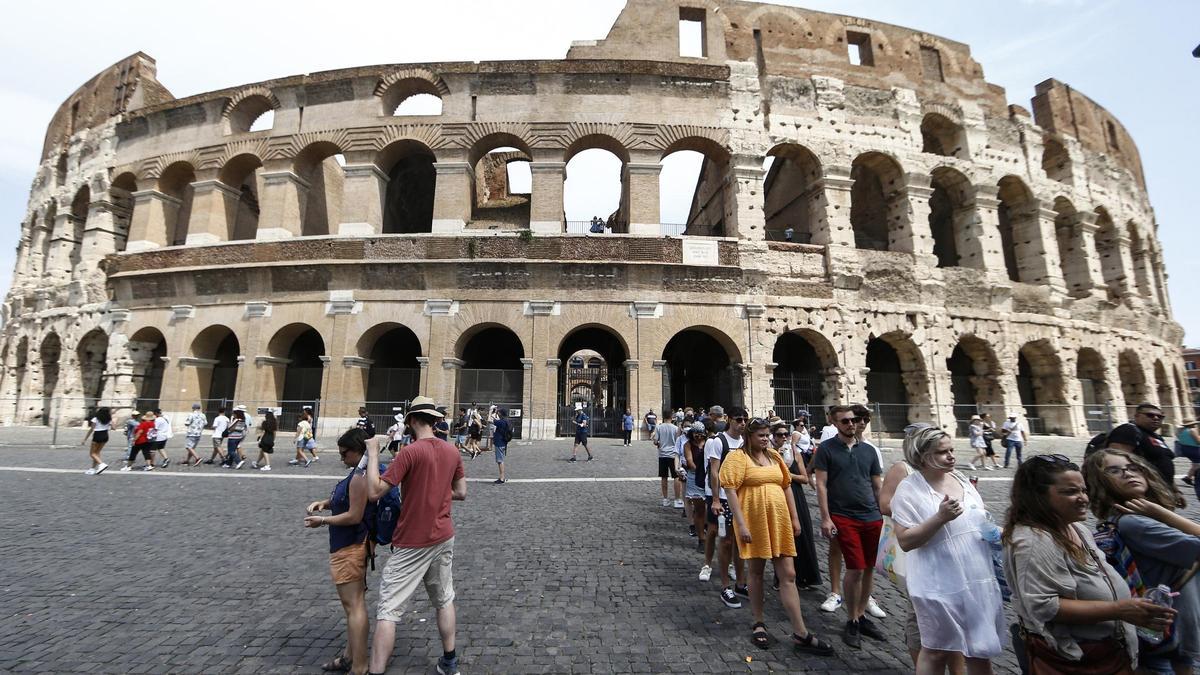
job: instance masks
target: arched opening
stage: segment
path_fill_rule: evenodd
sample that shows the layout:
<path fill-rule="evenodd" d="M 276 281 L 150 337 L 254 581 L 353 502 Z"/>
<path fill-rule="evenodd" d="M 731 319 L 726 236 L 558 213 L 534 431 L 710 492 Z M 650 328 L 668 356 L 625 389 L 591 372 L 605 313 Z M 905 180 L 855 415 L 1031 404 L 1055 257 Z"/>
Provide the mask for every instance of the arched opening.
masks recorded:
<path fill-rule="evenodd" d="M 1052 138 L 1045 138 L 1042 159 L 1042 167 L 1047 177 L 1052 180 L 1069 185 L 1073 183 L 1070 157 L 1064 145 L 1060 142 Z"/>
<path fill-rule="evenodd" d="M 492 134 L 477 142 L 469 154 L 468 160 L 473 169 L 475 178 L 472 188 L 472 227 L 484 229 L 524 229 L 529 227 L 531 202 L 532 178 L 530 167 L 531 154 L 524 141 L 510 134 Z"/>
<path fill-rule="evenodd" d="M 195 174 L 192 165 L 186 162 L 177 162 L 168 166 L 158 179 L 158 191 L 173 199 L 164 201 L 162 206 L 165 231 L 165 240 L 172 245 L 181 245 L 186 241 L 193 199 L 193 190 L 192 185 L 195 181 Z"/>
<path fill-rule="evenodd" d="M 1179 417 L 1179 412 L 1176 406 L 1175 396 L 1166 369 L 1161 360 L 1155 359 L 1154 368 L 1157 401 L 1164 411 L 1168 423 L 1177 424 L 1181 421 Z"/>
<path fill-rule="evenodd" d="M 1118 366 L 1118 371 L 1121 389 L 1124 397 L 1129 421 L 1134 419 L 1136 406 L 1144 402 L 1152 402 L 1149 397 L 1149 389 L 1139 356 L 1133 350 L 1125 350 L 1119 353 Z"/>
<path fill-rule="evenodd" d="M 82 392 L 84 399 L 80 414 L 86 415 L 97 407 L 98 403 L 103 396 L 107 361 L 108 335 L 102 330 L 96 329 L 87 333 L 79 342 L 76 354 L 79 365 Z"/>
<path fill-rule="evenodd" d="M 593 135 L 577 140 L 565 153 L 565 180 L 563 186 L 563 208 L 569 233 L 587 233 L 602 228 L 619 233 L 628 232 L 628 208 L 627 151 L 616 140 L 606 136 Z"/>
<path fill-rule="evenodd" d="M 55 202 L 51 201 L 47 207 L 41 221 L 44 232 L 42 233 L 39 252 L 40 256 L 40 266 L 37 272 L 40 275 L 45 275 L 49 268 L 54 226 L 57 215 L 57 208 Z"/>
<path fill-rule="evenodd" d="M 705 329 L 689 328 L 675 334 L 665 347 L 663 354 L 663 410 L 690 407 L 699 410 L 715 405 L 743 405 L 743 382 L 741 365 L 736 350 L 726 336 L 720 335 L 721 341 Z"/>
<path fill-rule="evenodd" d="M 659 188 L 660 222 L 667 225 L 664 229 L 665 234 L 680 234 L 674 224 L 683 223 L 682 234 L 697 236 L 727 236 L 725 192 L 727 182 L 729 154 L 725 149 L 709 139 L 687 138 L 674 143 L 664 151 L 660 164 Z"/>
<path fill-rule="evenodd" d="M 247 97 L 238 102 L 227 114 L 228 133 L 232 134 L 273 129 L 275 102 L 264 95 L 255 94 Z"/>
<path fill-rule="evenodd" d="M 955 123 L 948 118 L 938 113 L 931 113 L 924 116 L 920 129 L 922 137 L 923 152 L 938 155 L 963 159 L 969 159 L 969 155 L 965 133 L 961 125 Z"/>
<path fill-rule="evenodd" d="M 231 329 L 222 325 L 213 325 L 201 331 L 192 342 L 191 353 L 194 358 L 210 360 L 209 364 L 197 364 L 196 373 L 199 398 L 209 416 L 215 416 L 219 408 L 225 406 L 235 398 L 236 386 L 239 370 L 240 344 L 238 339 Z"/>
<path fill-rule="evenodd" d="M 880 337 L 872 337 L 867 344 L 866 363 L 868 370 L 866 386 L 868 401 L 879 411 L 873 427 L 878 431 L 890 433 L 900 432 L 914 419 L 922 416 L 914 413 L 914 405 L 928 408 L 923 365 L 910 338 L 899 334 L 891 334 Z"/>
<path fill-rule="evenodd" d="M 230 226 L 229 240 L 251 240 L 256 238 L 260 213 L 260 196 L 262 192 L 262 161 L 256 156 L 248 153 L 239 155 L 229 160 L 220 171 L 218 177 L 221 182 L 239 192 L 239 196 Z"/>
<path fill-rule="evenodd" d="M 91 197 L 89 187 L 83 186 L 77 192 L 72 201 L 70 219 L 72 243 L 69 258 L 72 269 L 76 269 L 81 261 L 83 240 L 89 213 Z"/>
<path fill-rule="evenodd" d="M 971 416 L 985 412 L 994 412 L 998 418 L 1002 412 L 1003 396 L 997 378 L 999 371 L 998 361 L 992 348 L 987 342 L 973 335 L 965 335 L 960 340 L 946 362 L 950 377 L 953 410 L 959 435 L 966 435 Z"/>
<path fill-rule="evenodd" d="M 1022 251 L 1018 251 L 1018 233 L 1030 232 L 1030 219 L 1037 219 L 1036 206 L 1031 193 L 1023 182 L 1012 176 L 1007 176 L 999 182 L 998 226 L 1000 237 L 1000 244 L 1008 278 L 1013 281 L 1028 281 L 1022 276 L 1021 267 Z M 1036 228 L 1036 221 L 1031 225 Z"/>
<path fill-rule="evenodd" d="M 1046 340 L 1039 340 L 1023 345 L 1018 353 L 1017 385 L 1019 398 L 1024 409 L 1029 432 L 1037 434 L 1070 434 L 1070 417 L 1065 397 L 1061 363 L 1053 348 Z"/>
<path fill-rule="evenodd" d="M 60 188 L 65 186 L 68 173 L 68 156 L 66 152 L 64 152 L 59 155 L 55 169 L 55 185 Z"/>
<path fill-rule="evenodd" d="M 319 417 L 320 412 L 315 405 L 322 395 L 325 347 L 323 338 L 317 330 L 306 324 L 297 323 L 286 326 L 278 331 L 268 344 L 268 351 L 273 361 L 270 365 L 274 376 L 274 388 L 281 410 L 280 428 L 294 428 L 304 406 L 312 406 Z"/>
<path fill-rule="evenodd" d="M 392 425 L 396 407 L 407 408 L 407 403 L 419 394 L 421 373 L 418 358 L 422 356 L 420 341 L 410 328 L 399 324 L 389 323 L 372 328 L 360 341 L 360 351 L 371 362 L 366 372 L 366 407 L 377 428 L 383 430 Z"/>
<path fill-rule="evenodd" d="M 883 251 L 889 250 L 890 244 L 889 232 L 895 227 L 899 227 L 906 207 L 900 165 L 889 156 L 876 152 L 867 152 L 855 158 L 851 168 L 851 223 L 854 233 L 856 247 L 860 249 Z"/>
<path fill-rule="evenodd" d="M 769 240 L 802 243 L 814 243 L 813 236 L 817 230 L 826 226 L 826 200 L 824 190 L 822 169 L 816 155 L 805 147 L 794 144 L 783 144 L 771 149 L 764 163 L 764 213 L 766 233 Z"/>
<path fill-rule="evenodd" d="M 42 379 L 42 394 L 43 402 L 41 423 L 48 426 L 53 418 L 54 396 L 58 382 L 61 351 L 61 340 L 55 333 L 49 333 L 42 341 L 39 351 Z"/>
<path fill-rule="evenodd" d="M 15 373 L 16 385 L 14 389 L 16 418 L 15 423 L 19 424 L 25 423 L 26 419 L 23 415 L 25 410 L 22 404 L 23 396 L 26 392 L 26 379 L 28 372 L 28 364 L 29 342 L 28 337 L 21 337 L 18 342 L 15 357 Z"/>
<path fill-rule="evenodd" d="M 498 325 L 485 325 L 473 328 L 460 339 L 459 355 L 463 362 L 458 379 L 456 408 L 475 405 L 485 411 L 492 405 L 508 409 L 512 418 L 520 417 L 523 411 L 524 391 L 524 363 L 525 351 L 519 337 L 509 328 Z M 513 429 L 514 437 L 520 437 L 522 424 L 514 418 Z"/>
<path fill-rule="evenodd" d="M 1091 287 L 1089 263 L 1078 212 L 1068 199 L 1060 196 L 1054 200 L 1056 242 L 1059 250 L 1062 274 L 1069 293 L 1075 296 L 1085 295 Z"/>
<path fill-rule="evenodd" d="M 1116 298 L 1122 295 L 1126 281 L 1118 239 L 1118 233 L 1115 225 L 1107 210 L 1103 207 L 1095 208 L 1097 229 L 1095 239 L 1103 280 L 1109 290 L 1110 297 Z"/>
<path fill-rule="evenodd" d="M 157 328 L 147 327 L 139 330 L 129 339 L 128 346 L 130 359 L 134 365 L 133 376 L 136 383 L 137 397 L 134 407 L 140 411 L 151 410 L 158 407 L 166 364 L 167 350 L 165 337 Z"/>
<path fill-rule="evenodd" d="M 806 411 L 819 416 L 819 411 L 837 400 L 836 385 L 827 373 L 837 366 L 836 353 L 826 338 L 814 331 L 804 330 L 783 333 L 776 339 L 772 354 L 772 361 L 775 365 L 772 373 L 771 384 L 774 396 L 774 409 L 783 419 L 794 420 L 799 412 Z"/>
<path fill-rule="evenodd" d="M 345 160 L 340 148 L 332 142 L 322 141 L 310 145 L 300 152 L 294 163 L 295 172 L 308 186 L 303 191 L 300 211 L 302 236 L 316 236 L 334 234 L 341 219 L 345 175 L 343 169 Z"/>
<path fill-rule="evenodd" d="M 625 409 L 630 406 L 625 365 L 628 355 L 623 341 L 608 328 L 597 326 L 585 326 L 574 330 L 564 338 L 559 347 L 560 373 L 558 385 L 557 418 L 557 436 L 570 436 L 574 434 L 573 418 L 576 409 L 582 409 L 589 415 L 592 435 L 599 437 L 615 437 L 620 435 L 621 427 L 620 423 Z"/>
<path fill-rule="evenodd" d="M 382 113 L 387 116 L 437 116 L 442 114 L 443 108 L 442 92 L 435 82 L 421 78 L 407 78 L 398 81 L 388 87 L 381 97 Z"/>
<path fill-rule="evenodd" d="M 1078 354 L 1076 371 L 1081 390 L 1081 400 L 1089 432 L 1096 433 L 1104 431 L 1111 427 L 1108 406 L 1111 396 L 1105 373 L 1103 358 L 1096 350 L 1089 348 L 1081 348 Z"/>
<path fill-rule="evenodd" d="M 1126 225 L 1133 268 L 1138 295 L 1148 301 L 1153 302 L 1154 296 L 1151 286 L 1149 257 L 1135 222 L 1129 221 Z"/>
<path fill-rule="evenodd" d="M 959 171 L 946 167 L 939 167 L 932 172 L 929 223 L 933 239 L 933 251 L 938 261 L 938 267 L 982 267 L 982 258 L 975 249 L 979 248 L 968 236 L 976 219 L 972 187 L 966 177 Z"/>
<path fill-rule="evenodd" d="M 384 202 L 383 233 L 426 233 L 432 231 L 432 227 L 436 181 L 435 156 L 429 148 L 418 141 L 402 140 L 385 147 L 377 161 L 380 168 L 388 174 L 388 180 Z"/>
<path fill-rule="evenodd" d="M 109 191 L 112 213 L 116 251 L 124 251 L 128 241 L 129 228 L 133 218 L 134 204 L 133 193 L 137 191 L 136 177 L 131 173 L 127 172 L 119 175 L 110 184 Z"/>

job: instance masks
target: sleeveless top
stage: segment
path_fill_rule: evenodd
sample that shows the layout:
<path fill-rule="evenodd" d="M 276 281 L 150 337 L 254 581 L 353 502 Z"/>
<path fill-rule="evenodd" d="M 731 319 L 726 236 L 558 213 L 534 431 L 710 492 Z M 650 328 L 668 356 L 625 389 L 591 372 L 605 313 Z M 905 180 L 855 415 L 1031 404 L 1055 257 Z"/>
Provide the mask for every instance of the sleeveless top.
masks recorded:
<path fill-rule="evenodd" d="M 329 525 L 330 550 L 331 554 L 344 547 L 360 544 L 366 539 L 368 532 L 368 524 L 369 513 L 374 510 L 368 499 L 368 503 L 364 509 L 362 521 L 354 525 Z M 350 510 L 350 499 L 349 490 L 352 479 L 357 475 L 361 475 L 365 472 L 356 468 L 351 470 L 347 477 L 338 482 L 331 493 L 330 504 L 331 515 L 337 516 Z"/>

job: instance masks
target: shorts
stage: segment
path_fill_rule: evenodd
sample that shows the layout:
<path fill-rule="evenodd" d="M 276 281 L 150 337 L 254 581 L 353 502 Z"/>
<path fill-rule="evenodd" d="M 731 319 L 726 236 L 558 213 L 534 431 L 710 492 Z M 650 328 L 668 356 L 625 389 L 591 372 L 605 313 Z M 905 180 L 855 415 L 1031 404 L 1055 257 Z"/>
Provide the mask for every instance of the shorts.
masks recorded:
<path fill-rule="evenodd" d="M 687 471 L 685 469 L 686 483 L 685 498 L 690 499 L 704 499 L 704 488 L 695 484 L 695 477 L 693 472 Z"/>
<path fill-rule="evenodd" d="M 988 442 L 985 452 L 985 456 L 990 457 L 996 457 L 995 451 L 991 443 L 992 442 Z"/>
<path fill-rule="evenodd" d="M 274 448 L 274 442 L 268 443 L 261 442 L 257 445 L 261 451 L 266 454 L 273 454 Z"/>
<path fill-rule="evenodd" d="M 1175 445 L 1175 455 L 1178 457 L 1184 457 L 1194 464 L 1200 463 L 1200 447 L 1197 446 L 1187 445 L 1176 442 Z"/>
<path fill-rule="evenodd" d="M 195 449 L 199 442 L 201 438 L 200 436 L 185 436 L 185 449 L 190 450 Z"/>
<path fill-rule="evenodd" d="M 507 447 L 506 445 L 495 445 L 494 448 L 495 457 L 495 461 L 499 464 L 503 463 L 505 459 Z"/>
<path fill-rule="evenodd" d="M 145 443 L 133 445 L 127 460 L 132 463 L 138 454 L 142 454 L 146 461 L 150 463 L 153 450 L 153 443 Z"/>
<path fill-rule="evenodd" d="M 469 433 L 471 440 L 481 440 L 482 436 L 482 428 L 472 428 Z"/>
<path fill-rule="evenodd" d="M 382 572 L 379 588 L 379 603 L 376 618 L 383 621 L 400 622 L 406 604 L 419 585 L 423 583 L 431 604 L 438 610 L 452 604 L 455 596 L 452 577 L 453 537 L 444 542 L 423 548 L 395 548 Z"/>
<path fill-rule="evenodd" d="M 581 445 L 587 448 L 588 435 L 585 433 L 578 433 L 578 431 L 575 435 L 574 442 L 577 445 Z"/>
<path fill-rule="evenodd" d="M 93 432 L 92 442 L 99 444 L 106 444 L 109 439 L 109 432 L 106 430 L 99 430 Z"/>
<path fill-rule="evenodd" d="M 400 448 L 400 440 L 393 440 L 388 443 L 386 450 L 392 454 L 396 454 Z"/>
<path fill-rule="evenodd" d="M 465 445 L 467 438 L 466 434 L 460 434 L 456 436 L 456 443 L 461 446 L 461 445 Z"/>
<path fill-rule="evenodd" d="M 706 522 L 712 525 L 718 525 L 717 516 L 712 513 L 713 496 L 704 496 L 705 504 Z M 720 502 L 724 509 L 724 518 L 726 522 L 727 535 L 732 533 L 733 522 L 731 510 L 729 509 L 727 500 L 721 498 Z"/>
<path fill-rule="evenodd" d="M 304 449 L 311 451 L 316 449 L 316 440 L 311 438 L 306 440 L 304 445 Z"/>
<path fill-rule="evenodd" d="M 165 439 L 161 441 L 154 441 L 153 446 L 154 450 L 159 451 L 164 449 L 167 442 Z"/>
<path fill-rule="evenodd" d="M 330 554 L 330 567 L 332 580 L 335 585 L 365 580 L 367 568 L 367 539 L 360 543 L 344 547 Z"/>
<path fill-rule="evenodd" d="M 219 450 L 222 446 L 223 440 L 221 436 L 217 435 L 213 435 L 211 441 L 212 439 L 212 445 L 215 450 Z"/>
<path fill-rule="evenodd" d="M 670 457 L 660 457 L 658 460 L 658 476 L 665 479 L 669 477 L 674 478 L 678 476 L 675 468 L 675 459 Z"/>
<path fill-rule="evenodd" d="M 882 519 L 873 521 L 863 521 L 831 513 L 831 518 L 837 530 L 836 538 L 841 549 L 845 566 L 849 570 L 864 570 L 874 568 L 882 527 Z"/>

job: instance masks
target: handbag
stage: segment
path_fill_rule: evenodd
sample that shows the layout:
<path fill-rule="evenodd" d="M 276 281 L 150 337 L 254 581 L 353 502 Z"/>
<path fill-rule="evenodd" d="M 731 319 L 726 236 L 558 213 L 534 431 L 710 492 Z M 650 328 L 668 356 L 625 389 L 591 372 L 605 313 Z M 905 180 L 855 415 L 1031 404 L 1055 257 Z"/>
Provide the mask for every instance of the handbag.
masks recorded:
<path fill-rule="evenodd" d="M 1082 652 L 1081 660 L 1075 661 L 1064 657 L 1048 644 L 1042 636 L 1028 631 L 1018 614 L 1018 622 L 1010 627 L 1015 652 L 1024 672 L 1030 675 L 1134 675 L 1128 655 L 1125 634 L 1120 621 L 1116 621 L 1117 627 L 1112 639 L 1078 642 Z M 1091 547 L 1084 546 L 1104 577 L 1115 602 L 1118 595 L 1103 565 Z"/>
<path fill-rule="evenodd" d="M 886 577 L 901 590 L 906 592 L 906 553 L 899 545 L 892 518 L 884 515 L 881 536 L 881 541 L 878 551 L 875 566 L 877 573 Z"/>

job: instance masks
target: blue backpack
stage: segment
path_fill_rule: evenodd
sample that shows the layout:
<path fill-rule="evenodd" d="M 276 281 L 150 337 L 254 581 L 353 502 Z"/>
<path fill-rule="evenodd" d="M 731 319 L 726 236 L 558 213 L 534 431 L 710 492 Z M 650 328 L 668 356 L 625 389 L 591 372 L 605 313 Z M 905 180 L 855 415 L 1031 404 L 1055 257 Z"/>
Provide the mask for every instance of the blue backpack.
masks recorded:
<path fill-rule="evenodd" d="M 373 518 L 370 519 L 370 528 L 371 536 L 377 544 L 390 545 L 401 511 L 401 497 L 399 487 L 394 485 L 376 502 Z M 387 465 L 380 464 L 380 475 L 386 472 Z"/>

